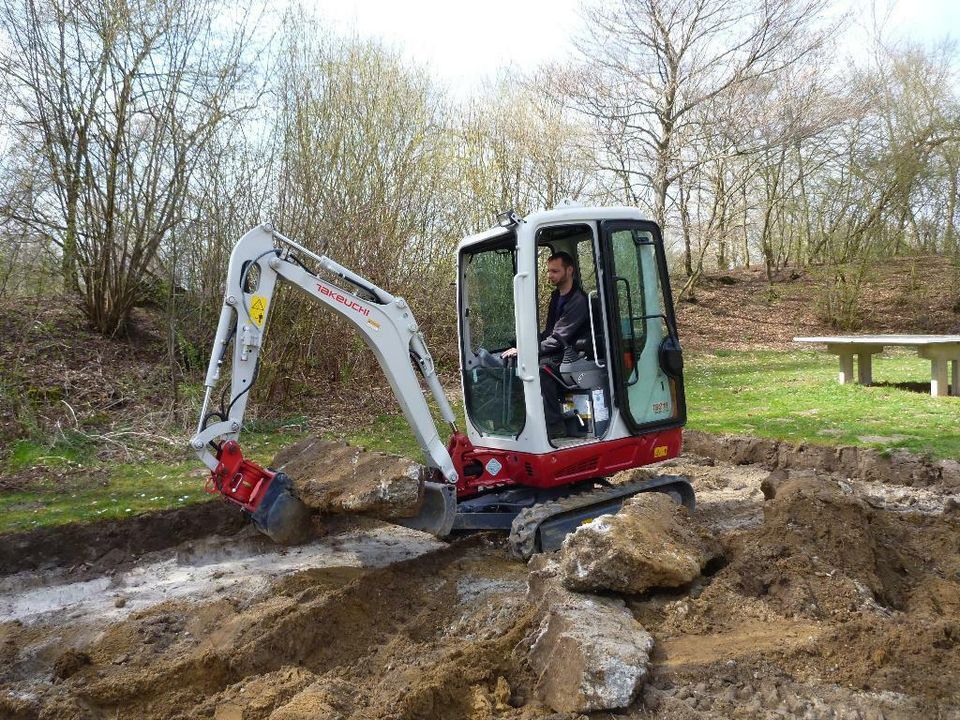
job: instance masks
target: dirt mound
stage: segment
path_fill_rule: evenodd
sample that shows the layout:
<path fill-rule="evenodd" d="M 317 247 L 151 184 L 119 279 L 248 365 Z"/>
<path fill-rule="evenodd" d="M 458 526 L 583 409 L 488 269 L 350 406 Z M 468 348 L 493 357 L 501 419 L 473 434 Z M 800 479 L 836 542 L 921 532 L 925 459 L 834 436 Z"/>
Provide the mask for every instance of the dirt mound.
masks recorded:
<path fill-rule="evenodd" d="M 88 662 L 73 662 L 59 683 L 47 687 L 29 703 L 23 694 L 0 693 L 0 716 L 43 717 L 69 713 L 77 704 L 101 712 L 124 707 L 124 714 L 145 718 L 237 718 L 388 717 L 418 719 L 522 717 L 530 703 L 530 681 L 521 653 L 514 650 L 528 632 L 532 617 L 524 602 L 526 568 L 507 560 L 505 550 L 477 536 L 427 556 L 381 569 L 322 572 L 318 570 L 284 578 L 256 600 L 244 603 L 227 600 L 200 605 L 177 602 L 164 603 L 113 625 L 93 641 L 71 650 L 69 658 L 86 657 Z M 5 645 L 17 658 L 38 642 L 28 626 L 7 625 Z M 15 679 L 0 674 L 0 683 Z"/>
<path fill-rule="evenodd" d="M 835 282 L 835 275 L 819 268 L 802 269 L 790 268 L 776 274 L 772 286 L 762 268 L 749 268 L 705 275 L 691 297 L 677 305 L 680 336 L 686 350 L 796 349 L 791 338 L 801 335 L 828 335 L 836 332 L 820 311 L 828 291 Z M 960 332 L 960 306 L 957 301 L 960 277 L 949 259 L 935 256 L 888 258 L 867 273 L 860 292 L 857 331 L 865 333 L 913 333 L 950 334 Z"/>
<path fill-rule="evenodd" d="M 249 521 L 237 509 L 222 502 L 212 501 L 164 511 L 144 514 L 120 520 L 91 523 L 75 523 L 4 535 L 0 548 L 0 576 L 28 570 L 58 566 L 84 566 L 84 572 L 102 572 L 134 559 L 147 552 L 168 548 L 184 541 L 214 534 L 230 534 L 248 525 Z"/>
<path fill-rule="evenodd" d="M 687 452 L 738 465 L 759 464 L 771 469 L 804 470 L 826 473 L 837 472 L 850 478 L 917 487 L 941 487 L 947 489 L 960 489 L 960 462 L 950 459 L 941 460 L 899 449 L 890 453 L 875 449 L 850 446 L 832 446 L 816 444 L 797 444 L 787 441 L 736 435 L 723 435 L 687 429 L 684 434 L 684 447 Z"/>
<path fill-rule="evenodd" d="M 661 648 L 661 653 L 678 652 L 687 664 L 710 664 L 725 654 L 710 655 L 718 643 L 763 650 L 756 640 L 757 627 L 775 628 L 767 654 L 776 656 L 780 665 L 798 676 L 845 684 L 864 690 L 906 693 L 933 705 L 954 692 L 960 669 L 960 557 L 960 520 L 953 514 L 926 515 L 878 510 L 870 506 L 846 483 L 814 477 L 789 478 L 777 488 L 776 497 L 764 504 L 762 525 L 727 539 L 726 565 L 709 578 L 697 596 L 665 611 L 640 604 L 641 621 L 664 637 L 698 636 L 697 651 L 682 642 Z"/>
<path fill-rule="evenodd" d="M 540 623 L 527 597 L 528 568 L 509 559 L 501 538 L 475 536 L 447 545 L 415 543 L 409 531 L 364 519 L 361 526 L 316 540 L 313 549 L 262 549 L 249 538 L 209 539 L 181 547 L 154 571 L 145 566 L 71 585 L 99 595 L 100 616 L 74 602 L 44 614 L 9 614 L 0 627 L 0 717 L 22 719 L 119 717 L 232 720 L 300 720 L 304 718 L 526 720 L 556 716 L 537 700 L 540 678 L 528 660 Z M 670 472 L 689 475 L 698 492 L 698 508 L 689 519 L 723 551 L 688 586 L 610 599 L 630 612 L 655 641 L 640 696 L 619 718 L 899 718 L 960 717 L 960 626 L 960 515 L 937 488 L 849 480 L 792 471 L 779 479 L 774 498 L 766 501 L 760 487 L 770 471 L 688 457 L 670 463 Z M 206 581 L 205 593 L 146 602 L 130 582 L 154 583 L 159 575 L 175 583 Z M 0 601 L 13 605 L 36 601 L 32 587 L 60 593 L 53 571 L 35 573 L 22 597 L 5 594 Z M 265 562 L 277 572 L 243 592 L 219 572 L 230 565 L 266 574 Z M 114 607 L 113 595 L 122 589 L 129 597 L 124 608 Z M 210 560 L 209 548 L 217 549 L 224 562 Z M 576 624 L 589 637 L 589 621 Z"/>

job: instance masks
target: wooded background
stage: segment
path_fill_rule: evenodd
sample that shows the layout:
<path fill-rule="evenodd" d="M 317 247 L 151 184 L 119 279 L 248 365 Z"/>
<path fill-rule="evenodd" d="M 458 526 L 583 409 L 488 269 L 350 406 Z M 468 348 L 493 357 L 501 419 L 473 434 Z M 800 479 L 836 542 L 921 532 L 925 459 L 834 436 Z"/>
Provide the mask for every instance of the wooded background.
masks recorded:
<path fill-rule="evenodd" d="M 303 8 L 276 14 L 254 2 L 243 8 L 212 0 L 0 0 L 4 104 L 0 124 L 0 298 L 44 296 L 57 303 L 77 297 L 92 328 L 110 337 L 130 334 L 140 307 L 163 314 L 174 403 L 182 382 L 199 383 L 219 310 L 229 249 L 248 228 L 270 219 L 283 232 L 408 299 L 442 364 L 455 366 L 454 251 L 461 236 L 487 228 L 507 208 L 524 213 L 553 206 L 567 196 L 586 203 L 639 206 L 664 227 L 673 265 L 675 294 L 690 300 L 702 273 L 761 265 L 772 285 L 788 270 L 816 272 L 820 288 L 811 300 L 837 328 L 855 329 L 863 316 L 859 292 L 872 267 L 896 255 L 937 254 L 958 262 L 957 201 L 960 172 L 960 113 L 955 44 L 892 43 L 879 28 L 859 59 L 842 56 L 836 41 L 850 19 L 838 15 L 828 0 L 615 0 L 584 5 L 584 20 L 569 59 L 525 75 L 510 69 L 469 97 L 454 96 L 426 71 L 373 40 L 337 36 Z M 290 292 L 281 290 L 258 392 L 267 398 L 288 398 L 310 387 L 353 380 L 374 371 L 375 361 L 355 333 Z M 960 279 L 947 291 L 960 298 Z"/>

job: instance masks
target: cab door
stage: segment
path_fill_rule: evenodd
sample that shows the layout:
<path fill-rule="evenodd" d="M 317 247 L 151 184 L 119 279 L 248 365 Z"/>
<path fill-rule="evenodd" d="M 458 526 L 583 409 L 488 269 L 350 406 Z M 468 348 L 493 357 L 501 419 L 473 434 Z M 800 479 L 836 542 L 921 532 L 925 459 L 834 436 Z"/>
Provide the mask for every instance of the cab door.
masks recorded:
<path fill-rule="evenodd" d="M 606 318 L 611 350 L 610 363 L 616 403 L 630 431 L 636 434 L 649 430 L 680 426 L 686 421 L 681 355 L 661 233 L 656 223 L 644 221 L 602 221 L 600 225 L 603 283 L 608 313 Z"/>

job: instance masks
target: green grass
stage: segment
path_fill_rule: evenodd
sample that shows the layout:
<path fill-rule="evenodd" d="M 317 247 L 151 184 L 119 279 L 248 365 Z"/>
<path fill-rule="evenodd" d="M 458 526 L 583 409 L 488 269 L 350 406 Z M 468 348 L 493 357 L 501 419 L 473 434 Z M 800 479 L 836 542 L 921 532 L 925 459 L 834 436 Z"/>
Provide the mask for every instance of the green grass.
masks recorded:
<path fill-rule="evenodd" d="M 414 459 L 418 459 L 423 455 L 413 433 L 402 415 L 387 415 L 383 414 L 375 417 L 365 423 L 358 423 L 357 429 L 344 434 L 343 438 L 352 445 L 367 448 L 365 449 L 395 454 Z"/>
<path fill-rule="evenodd" d="M 81 464 L 89 462 L 93 454 L 93 447 L 85 437 L 78 433 L 68 435 L 49 446 L 30 440 L 25 439 L 14 442 L 5 464 L 8 471 L 17 471 L 32 467 L 42 467 L 53 468 Z"/>
<path fill-rule="evenodd" d="M 351 444 L 371 450 L 404 456 L 413 459 L 421 459 L 423 455 L 412 431 L 401 414 L 394 415 L 382 414 L 364 422 L 358 422 L 356 429 L 338 436 Z M 450 434 L 449 428 L 444 422 L 435 407 L 431 404 L 433 419 L 442 440 L 446 444 Z M 463 402 L 452 402 L 452 408 L 457 419 L 457 424 L 462 432 L 465 425 Z"/>
<path fill-rule="evenodd" d="M 685 373 L 689 428 L 712 432 L 741 434 L 828 445 L 856 445 L 888 449 L 901 448 L 942 458 L 960 458 L 960 398 L 949 397 L 933 398 L 926 393 L 875 384 L 929 381 L 930 363 L 905 350 L 874 357 L 873 372 L 874 386 L 838 385 L 839 360 L 834 356 L 816 352 L 727 352 L 687 354 Z"/>
<path fill-rule="evenodd" d="M 838 385 L 837 378 L 839 367 L 837 357 L 819 352 L 723 352 L 686 354 L 685 380 L 688 405 L 688 428 L 718 433 L 738 434 L 825 445 L 852 445 L 888 449 L 900 448 L 941 458 L 960 458 L 960 398 L 931 398 L 929 394 L 876 383 L 929 382 L 930 363 L 907 350 L 873 357 L 874 386 Z M 344 436 L 348 442 L 370 449 L 420 458 L 422 454 L 402 415 L 381 415 L 358 425 L 358 429 Z M 463 404 L 454 405 L 463 427 Z M 434 417 L 443 437 L 445 430 L 438 418 Z"/>
<path fill-rule="evenodd" d="M 203 491 L 208 472 L 197 459 L 168 463 L 119 463 L 72 474 L 67 480 L 59 479 L 56 470 L 76 466 L 77 459 L 30 444 L 24 444 L 20 454 L 15 456 L 20 467 L 41 465 L 50 471 L 44 479 L 31 484 L 29 491 L 0 493 L 0 534 L 72 522 L 86 522 L 104 519 L 114 519 L 211 500 L 212 496 Z M 278 427 L 274 432 L 266 431 L 271 426 L 262 426 L 241 438 L 245 454 L 261 464 L 266 464 L 279 449 L 295 441 L 298 435 L 286 427 Z"/>

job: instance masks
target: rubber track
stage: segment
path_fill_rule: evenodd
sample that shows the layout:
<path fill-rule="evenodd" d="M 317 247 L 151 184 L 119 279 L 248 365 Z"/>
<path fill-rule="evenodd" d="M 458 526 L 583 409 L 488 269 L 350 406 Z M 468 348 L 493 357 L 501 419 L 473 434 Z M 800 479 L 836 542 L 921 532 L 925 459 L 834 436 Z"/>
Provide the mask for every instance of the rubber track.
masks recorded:
<path fill-rule="evenodd" d="M 541 503 L 521 511 L 514 520 L 508 540 L 511 553 L 517 558 L 526 561 L 534 554 L 537 530 L 543 522 L 554 516 L 621 496 L 625 499 L 631 495 L 623 493 L 632 486 L 638 486 L 638 492 L 661 490 L 655 487 L 649 487 L 649 478 L 634 482 L 577 493 L 555 500 Z"/>

